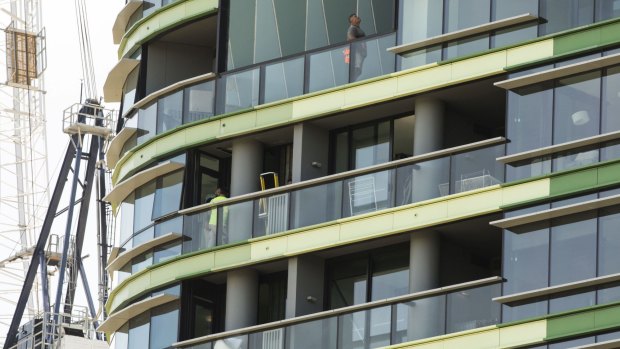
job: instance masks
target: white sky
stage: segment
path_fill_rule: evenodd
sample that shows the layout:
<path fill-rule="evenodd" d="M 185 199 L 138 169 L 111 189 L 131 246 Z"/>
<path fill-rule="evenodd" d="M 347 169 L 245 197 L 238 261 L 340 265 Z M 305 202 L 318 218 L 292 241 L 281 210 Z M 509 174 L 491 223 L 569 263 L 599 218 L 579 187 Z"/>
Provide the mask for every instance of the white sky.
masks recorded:
<path fill-rule="evenodd" d="M 69 140 L 69 136 L 62 132 L 62 112 L 73 104 L 79 102 L 80 94 L 81 71 L 80 54 L 74 1 L 64 0 L 41 0 L 43 7 L 43 21 L 46 31 L 48 64 L 45 72 L 47 129 L 48 165 L 51 178 L 50 196 L 55 183 L 58 167 Z M 85 0 L 89 22 L 93 61 L 99 95 L 103 95 L 103 85 L 108 73 L 117 61 L 117 46 L 112 43 L 112 27 L 118 13 L 125 4 L 123 0 Z M 96 304 L 97 301 L 97 289 L 96 206 L 92 203 L 83 255 L 91 255 L 84 261 L 89 277 L 89 283 Z M 76 303 L 86 306 L 81 283 L 78 287 Z M 53 230 L 57 233 L 64 234 L 64 227 L 55 224 Z M 56 287 L 55 283 L 49 287 L 52 289 L 51 302 L 54 301 L 54 291 Z M 105 106 L 118 109 L 117 104 L 109 104 Z M 68 194 L 69 182 L 64 189 Z M 93 189 L 93 197 L 97 194 Z"/>

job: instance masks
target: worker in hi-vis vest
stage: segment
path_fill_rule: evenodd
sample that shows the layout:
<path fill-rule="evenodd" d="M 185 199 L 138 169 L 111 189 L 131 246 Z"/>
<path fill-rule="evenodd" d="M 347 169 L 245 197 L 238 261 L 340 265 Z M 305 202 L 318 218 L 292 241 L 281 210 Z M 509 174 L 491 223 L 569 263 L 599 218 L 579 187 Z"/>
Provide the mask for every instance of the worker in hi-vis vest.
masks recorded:
<path fill-rule="evenodd" d="M 207 247 L 211 247 L 215 246 L 216 242 L 216 233 L 218 221 L 218 207 L 214 207 L 210 213 L 208 228 L 208 236 Z M 228 207 L 223 207 L 222 209 L 224 213 L 223 221 L 221 225 L 222 229 L 220 233 L 221 243 L 224 244 L 228 242 L 227 235 L 225 231 L 225 225 L 228 217 Z M 215 196 L 208 203 L 215 203 L 220 202 L 227 199 L 226 195 L 227 191 L 221 188 L 217 188 L 215 192 Z"/>

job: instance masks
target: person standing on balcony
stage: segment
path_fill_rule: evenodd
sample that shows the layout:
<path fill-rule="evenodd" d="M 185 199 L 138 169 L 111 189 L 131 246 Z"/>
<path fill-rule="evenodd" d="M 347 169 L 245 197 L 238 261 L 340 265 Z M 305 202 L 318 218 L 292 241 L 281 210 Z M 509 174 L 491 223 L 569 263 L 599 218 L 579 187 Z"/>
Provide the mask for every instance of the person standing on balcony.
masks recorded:
<path fill-rule="evenodd" d="M 367 55 L 366 44 L 365 42 L 357 44 L 354 50 L 354 60 L 353 62 L 354 66 L 352 72 L 351 81 L 355 81 L 361 75 L 363 62 Z M 366 36 L 365 32 L 360 28 L 361 18 L 357 16 L 358 15 L 354 13 L 349 16 L 349 21 L 350 25 L 347 32 L 347 41 L 352 41 Z M 345 62 L 349 61 L 348 60 L 345 55 Z"/>
<path fill-rule="evenodd" d="M 216 206 L 210 212 L 208 228 L 207 235 L 207 247 L 209 248 L 215 246 L 216 242 L 216 235 L 218 219 L 218 211 Z M 209 200 L 208 203 L 215 203 L 223 201 L 227 199 L 226 195 L 227 191 L 221 188 L 217 188 L 214 193 L 215 197 Z M 224 227 L 227 217 L 228 207 L 223 207 L 222 211 L 224 212 L 224 220 L 221 225 L 222 231 L 221 233 L 222 243 L 227 243 L 227 235 L 225 232 L 225 227 Z"/>

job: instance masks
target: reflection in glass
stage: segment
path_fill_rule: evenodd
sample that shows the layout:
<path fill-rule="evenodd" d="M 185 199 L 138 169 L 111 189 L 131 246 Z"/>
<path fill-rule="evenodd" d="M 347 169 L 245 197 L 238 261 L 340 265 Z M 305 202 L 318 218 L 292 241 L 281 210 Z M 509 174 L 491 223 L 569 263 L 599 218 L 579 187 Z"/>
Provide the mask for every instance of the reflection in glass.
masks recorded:
<path fill-rule="evenodd" d="M 603 90 L 602 97 L 603 95 L 602 108 L 602 126 L 601 133 L 605 133 L 620 130 L 620 105 L 620 67 L 617 66 L 612 68 L 607 69 L 603 79 Z M 620 8 L 620 1 L 618 1 L 619 6 Z"/>
<path fill-rule="evenodd" d="M 181 255 L 182 247 L 181 243 L 177 242 L 173 242 L 162 246 L 154 250 L 153 255 L 153 264 L 161 263 L 174 257 Z"/>
<path fill-rule="evenodd" d="M 500 295 L 500 284 L 487 286 L 455 292 L 447 295 L 447 325 L 446 332 L 451 333 L 464 331 L 499 323 L 500 308 L 499 304 L 490 300 Z"/>
<path fill-rule="evenodd" d="M 214 247 L 216 242 L 216 233 L 217 225 L 210 225 L 211 217 L 211 210 L 207 210 L 191 215 L 185 216 L 183 232 L 184 233 L 183 250 L 183 254 L 187 253 L 202 250 L 202 249 Z M 215 217 L 214 222 L 218 219 Z"/>
<path fill-rule="evenodd" d="M 153 208 L 153 219 L 154 219 L 167 214 L 178 210 L 180 206 L 182 188 L 184 173 L 182 169 L 169 174 L 165 175 L 157 179 L 157 187 L 155 193 L 155 198 Z"/>
<path fill-rule="evenodd" d="M 400 40 L 399 44 L 404 44 L 422 40 L 428 38 L 442 34 L 442 29 L 443 1 L 431 0 L 400 0 L 399 11 L 400 18 L 399 23 L 399 36 Z"/>
<path fill-rule="evenodd" d="M 219 206 L 216 211 L 212 211 L 209 226 L 216 222 L 217 224 L 217 239 L 218 245 L 222 245 L 250 239 L 252 236 L 254 201 L 247 201 L 228 205 Z M 216 213 L 215 219 L 213 213 Z"/>
<path fill-rule="evenodd" d="M 490 11 L 484 10 L 490 8 L 490 0 L 446 0 L 445 21 L 446 32 L 450 32 L 468 28 L 489 22 Z"/>
<path fill-rule="evenodd" d="M 400 70 L 404 70 L 421 66 L 431 63 L 437 62 L 441 61 L 442 57 L 442 46 L 433 46 L 428 48 L 422 49 L 399 55 L 400 65 Z"/>
<path fill-rule="evenodd" d="M 357 41 L 352 43 L 351 48 L 350 64 L 353 65 L 354 73 L 351 77 L 352 82 L 371 78 L 394 72 L 395 68 L 395 55 L 386 49 L 395 45 L 395 35 L 391 35 L 377 39 L 365 41 Z"/>
<path fill-rule="evenodd" d="M 276 22 L 276 17 L 275 2 L 272 0 L 256 0 L 255 26 L 254 30 L 256 34 L 254 38 L 254 47 L 253 62 L 260 62 L 283 56 L 280 42 L 278 26 Z"/>
<path fill-rule="evenodd" d="M 254 200 L 254 227 L 252 232 L 254 237 L 279 233 L 288 230 L 289 224 L 289 201 L 290 193 L 283 193 Z M 315 206 L 318 203 L 314 202 Z"/>
<path fill-rule="evenodd" d="M 120 235 L 118 241 L 120 246 L 126 241 L 133 235 L 134 229 L 133 231 L 134 198 L 134 193 L 130 193 L 121 204 L 120 209 L 121 214 L 120 218 L 120 229 L 119 227 Z M 132 247 L 130 238 L 129 246 L 125 247 L 127 249 Z"/>
<path fill-rule="evenodd" d="M 294 59 L 265 66 L 265 81 L 264 102 L 267 103 L 283 99 L 294 97 L 303 94 L 304 64 L 304 57 Z"/>
<path fill-rule="evenodd" d="M 152 349 L 157 349 L 171 347 L 173 343 L 177 342 L 178 325 L 179 321 L 179 301 L 166 304 L 153 309 L 151 312 L 151 323 L 154 329 L 150 334 L 149 347 Z"/>
<path fill-rule="evenodd" d="M 620 227 L 620 208 L 618 207 L 600 209 L 598 225 L 599 236 L 598 265 L 598 276 L 620 273 L 620 254 L 617 252 L 620 251 L 620 230 L 617 228 Z"/>
<path fill-rule="evenodd" d="M 551 123 L 551 117 L 553 110 L 553 95 L 552 84 L 548 83 L 535 85 L 513 90 L 508 92 L 507 135 L 510 141 L 507 145 L 507 154 L 513 154 L 525 151 L 539 148 L 551 145 L 551 135 L 552 130 Z"/>
<path fill-rule="evenodd" d="M 540 16 L 546 19 L 545 23 L 541 24 L 540 29 L 540 35 L 545 35 L 592 23 L 594 18 L 594 1 L 590 0 L 540 0 Z"/>
<path fill-rule="evenodd" d="M 596 293 L 593 291 L 585 292 L 581 291 L 581 292 L 577 294 L 567 295 L 561 295 L 555 296 L 549 300 L 549 312 L 550 314 L 562 312 L 574 309 L 589 307 L 595 305 L 595 299 Z"/>
<path fill-rule="evenodd" d="M 308 92 L 313 92 L 342 85 L 348 83 L 349 79 L 349 45 L 314 54 L 308 56 L 309 62 Z"/>
<path fill-rule="evenodd" d="M 518 1 L 510 0 L 494 0 L 494 12 L 493 21 L 516 16 L 527 13 L 535 15 L 538 13 L 538 0 L 522 0 Z M 536 22 L 496 32 L 493 38 L 494 42 L 494 47 L 501 47 L 514 44 L 526 40 L 535 38 L 537 35 L 537 24 Z"/>
<path fill-rule="evenodd" d="M 354 313 L 342 315 L 338 317 L 338 326 L 340 334 L 339 337 L 339 343 L 338 348 L 347 349 L 351 349 L 364 348 L 364 344 L 366 341 L 367 332 L 366 323 L 366 319 L 369 311 L 360 311 Z"/>
<path fill-rule="evenodd" d="M 484 51 L 489 48 L 489 34 L 477 36 L 448 43 L 446 47 L 445 52 L 444 59 L 451 59 L 468 55 Z"/>
<path fill-rule="evenodd" d="M 149 335 L 150 319 L 149 312 L 145 312 L 129 320 L 128 347 L 134 349 L 134 348 L 143 349 L 149 349 L 149 340 L 148 342 Z"/>
<path fill-rule="evenodd" d="M 504 230 L 504 248 L 503 275 L 506 280 L 503 287 L 503 294 L 507 295 L 540 288 L 548 286 L 548 278 L 549 234 L 548 223 L 542 222 Z"/>
<path fill-rule="evenodd" d="M 153 264 L 153 256 L 151 252 L 147 252 L 149 253 L 145 253 L 133 258 L 132 261 L 131 273 L 134 274 L 140 271 Z"/>
<path fill-rule="evenodd" d="M 569 217 L 563 217 L 552 220 L 551 239 L 551 258 L 550 285 L 552 286 L 596 277 L 596 213 L 590 212 L 585 213 L 574 214 Z"/>
<path fill-rule="evenodd" d="M 248 70 L 248 71 L 227 75 L 218 80 L 218 115 L 252 107 L 258 105 L 259 79 L 259 68 Z"/>
<path fill-rule="evenodd" d="M 158 107 L 157 114 L 157 134 L 159 134 L 177 127 L 181 124 L 183 97 L 183 91 L 179 91 L 177 92 L 159 99 L 157 103 Z"/>
<path fill-rule="evenodd" d="M 554 112 L 553 143 L 558 144 L 596 135 L 599 131 L 600 109 L 600 72 L 592 72 L 558 80 L 555 92 Z"/>
<path fill-rule="evenodd" d="M 596 0 L 597 7 L 596 16 L 596 21 L 599 21 L 619 17 L 620 15 L 620 0 Z"/>
<path fill-rule="evenodd" d="M 392 306 L 385 306 L 368 310 L 367 313 L 369 317 L 369 338 L 368 340 L 370 348 L 378 348 L 390 345 L 391 335 L 391 321 L 392 313 L 391 315 Z"/>
<path fill-rule="evenodd" d="M 396 308 L 397 332 L 395 343 L 404 342 L 440 335 L 445 333 L 445 327 L 446 295 L 438 296 L 420 299 L 405 303 L 399 303 Z"/>
<path fill-rule="evenodd" d="M 341 218 L 342 198 L 342 181 L 330 183 L 301 189 L 291 192 L 291 200 L 292 204 L 291 213 L 291 228 L 294 229 L 335 220 Z"/>
<path fill-rule="evenodd" d="M 152 220 L 152 214 L 154 198 L 154 194 L 156 186 L 156 181 L 152 181 L 145 184 L 135 190 L 134 213 L 134 231 L 138 231 L 150 224 Z"/>
<path fill-rule="evenodd" d="M 151 138 L 156 135 L 157 103 L 152 104 L 139 110 L 138 115 L 137 145 L 139 145 L 145 142 Z"/>
<path fill-rule="evenodd" d="M 591 147 L 587 148 L 582 148 L 578 150 L 574 150 L 558 154 L 554 156 L 553 163 L 553 172 L 555 172 L 590 165 L 598 162 L 599 158 L 599 153 L 598 149 Z"/>
<path fill-rule="evenodd" d="M 504 149 L 504 145 L 498 145 L 469 152 L 455 155 L 451 159 L 451 176 L 454 186 L 449 193 L 458 193 L 482 188 L 502 183 L 504 177 L 503 166 L 494 159 L 503 155 Z"/>
<path fill-rule="evenodd" d="M 450 157 L 444 157 L 397 168 L 397 190 L 396 205 L 398 206 L 430 199 L 435 198 L 449 194 Z"/>
<path fill-rule="evenodd" d="M 507 163 L 506 170 L 506 182 L 509 182 L 533 177 L 548 174 L 552 172 L 551 167 L 551 160 L 550 156 L 544 156 L 546 157 L 529 159 L 508 164 Z"/>
<path fill-rule="evenodd" d="M 215 80 L 212 80 L 207 82 L 189 87 L 184 90 L 184 110 L 183 123 L 187 123 L 207 118 L 214 115 Z"/>
<path fill-rule="evenodd" d="M 122 115 L 127 112 L 135 102 L 136 91 L 138 80 L 139 66 L 133 69 L 128 76 L 123 87 L 123 94 L 121 114 Z"/>
<path fill-rule="evenodd" d="M 516 303 L 506 304 L 502 305 L 502 322 L 507 323 L 507 322 L 518 321 L 526 319 L 540 316 L 548 314 L 548 300 L 542 300 L 544 301 L 521 303 Z"/>
<path fill-rule="evenodd" d="M 286 348 L 305 349 L 325 348 L 326 349 L 336 349 L 337 339 L 337 317 L 331 317 L 329 318 L 293 325 L 286 328 Z"/>

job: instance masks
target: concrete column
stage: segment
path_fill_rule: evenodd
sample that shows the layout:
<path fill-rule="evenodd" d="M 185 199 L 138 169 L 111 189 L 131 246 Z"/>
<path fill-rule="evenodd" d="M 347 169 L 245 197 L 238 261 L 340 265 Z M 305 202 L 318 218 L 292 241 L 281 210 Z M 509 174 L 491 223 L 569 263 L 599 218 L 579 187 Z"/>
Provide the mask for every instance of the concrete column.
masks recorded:
<path fill-rule="evenodd" d="M 441 149 L 443 142 L 444 108 L 443 102 L 437 99 L 425 97 L 420 97 L 415 100 L 415 115 L 414 146 L 414 155 L 419 155 Z"/>
<path fill-rule="evenodd" d="M 288 272 L 286 310 L 286 318 L 290 318 L 315 313 L 323 310 L 324 278 L 324 260 L 318 257 L 306 256 L 293 257 L 288 259 Z"/>
<path fill-rule="evenodd" d="M 233 142 L 232 153 L 231 176 L 231 197 L 249 193 L 255 192 L 260 190 L 260 183 L 259 176 L 263 168 L 263 147 L 261 143 L 253 140 L 237 140 Z M 220 233 L 219 240 L 224 244 L 239 241 L 246 240 L 252 237 L 252 230 L 253 206 L 251 201 L 232 205 L 226 208 L 228 211 L 224 213 L 228 224 Z"/>
<path fill-rule="evenodd" d="M 292 177 L 294 183 L 311 179 L 322 177 L 328 175 L 329 145 L 329 131 L 314 125 L 307 123 L 294 125 Z"/>
<path fill-rule="evenodd" d="M 248 327 L 256 324 L 257 317 L 258 301 L 258 274 L 255 270 L 246 268 L 247 269 L 235 270 L 227 272 L 225 330 L 228 331 Z"/>
<path fill-rule="evenodd" d="M 439 287 L 439 263 L 440 243 L 439 234 L 431 230 L 412 232 L 410 238 L 409 291 L 412 293 Z M 416 99 L 415 110 L 414 155 L 419 155 L 441 149 L 443 142 L 444 106 L 440 100 L 426 98 Z M 415 301 L 409 311 L 408 332 L 408 341 L 435 335 L 442 324 L 441 317 L 441 301 L 431 298 L 431 299 Z M 438 196 L 443 181 L 442 172 L 448 169 L 443 168 L 440 163 L 421 163 L 414 171 L 412 175 L 412 186 L 414 202 Z"/>
<path fill-rule="evenodd" d="M 257 141 L 246 139 L 242 139 L 233 141 L 232 148 L 231 181 L 231 196 L 236 196 L 257 191 L 260 189 L 260 185 L 259 176 L 263 169 L 263 144 Z"/>

